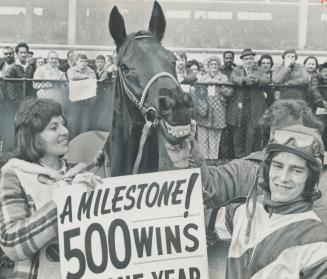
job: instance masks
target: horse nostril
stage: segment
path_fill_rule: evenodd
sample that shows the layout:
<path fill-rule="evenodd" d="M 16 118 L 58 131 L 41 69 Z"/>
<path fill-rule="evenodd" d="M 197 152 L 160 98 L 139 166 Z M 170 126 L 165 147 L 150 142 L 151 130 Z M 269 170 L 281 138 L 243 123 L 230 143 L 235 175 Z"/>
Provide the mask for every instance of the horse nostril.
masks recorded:
<path fill-rule="evenodd" d="M 187 93 L 183 93 L 186 95 L 183 96 L 183 100 L 186 106 L 189 107 L 193 107 L 193 100 L 191 96 Z"/>
<path fill-rule="evenodd" d="M 159 103 L 160 111 L 163 111 L 171 109 L 174 103 L 174 102 L 170 97 L 166 96 L 162 97 L 159 98 Z"/>

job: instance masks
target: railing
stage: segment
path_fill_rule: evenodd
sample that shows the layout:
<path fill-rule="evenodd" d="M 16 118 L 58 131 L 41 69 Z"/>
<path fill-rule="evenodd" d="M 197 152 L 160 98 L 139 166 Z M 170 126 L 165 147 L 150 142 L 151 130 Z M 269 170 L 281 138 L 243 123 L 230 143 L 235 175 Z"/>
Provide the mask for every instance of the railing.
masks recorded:
<path fill-rule="evenodd" d="M 114 98 L 113 93 L 113 81 L 98 81 L 96 98 L 83 101 L 71 102 L 67 97 L 67 101 L 64 106 L 64 112 L 69 124 L 69 128 L 72 137 L 73 137 L 83 132 L 92 130 L 111 131 Z M 0 97 L 2 95 L 6 96 L 0 103 L 0 152 L 10 150 L 14 141 L 14 116 L 17 106 L 10 106 L 11 101 L 8 97 L 8 84 L 17 83 L 22 83 L 21 88 L 22 97 L 30 95 L 34 95 L 36 91 L 33 87 L 33 81 L 35 85 L 39 82 L 41 83 L 50 82 L 54 84 L 61 84 L 62 90 L 68 97 L 68 80 L 46 80 L 7 78 L 5 78 L 0 80 Z M 299 87 L 293 85 L 269 84 L 264 87 L 270 89 L 273 91 L 277 91 L 282 88 L 289 87 Z M 195 86 L 235 86 L 228 83 L 194 83 Z M 197 92 L 193 92 L 194 103 L 197 104 L 198 100 L 198 96 Z M 194 109 L 194 118 L 197 119 L 196 109 Z M 322 88 L 326 86 L 319 86 Z"/>

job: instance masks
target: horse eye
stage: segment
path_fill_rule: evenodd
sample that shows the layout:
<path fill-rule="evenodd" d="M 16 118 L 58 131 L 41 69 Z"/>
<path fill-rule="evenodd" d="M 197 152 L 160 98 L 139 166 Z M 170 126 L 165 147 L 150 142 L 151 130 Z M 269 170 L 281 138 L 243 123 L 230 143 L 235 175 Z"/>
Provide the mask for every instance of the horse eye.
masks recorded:
<path fill-rule="evenodd" d="M 123 74 L 128 74 L 129 70 L 129 68 L 124 64 L 123 63 L 120 67 L 121 70 Z"/>

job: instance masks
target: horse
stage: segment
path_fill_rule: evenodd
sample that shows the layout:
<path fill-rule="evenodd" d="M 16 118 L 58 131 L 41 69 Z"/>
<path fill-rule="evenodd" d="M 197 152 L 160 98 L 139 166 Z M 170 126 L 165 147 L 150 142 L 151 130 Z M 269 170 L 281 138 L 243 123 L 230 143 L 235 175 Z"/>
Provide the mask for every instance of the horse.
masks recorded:
<path fill-rule="evenodd" d="M 123 16 L 115 5 L 111 11 L 109 18 L 109 30 L 117 49 L 117 72 L 114 84 L 114 105 L 113 118 L 109 150 L 112 176 L 127 175 L 133 173 L 140 173 L 153 172 L 168 168 L 168 157 L 165 151 L 165 144 L 177 145 L 181 143 L 190 135 L 191 127 L 191 110 L 193 103 L 191 96 L 183 92 L 177 80 L 175 68 L 176 59 L 174 54 L 161 45 L 166 25 L 165 17 L 161 7 L 158 2 L 154 2 L 151 16 L 148 31 L 140 31 L 127 35 Z"/>

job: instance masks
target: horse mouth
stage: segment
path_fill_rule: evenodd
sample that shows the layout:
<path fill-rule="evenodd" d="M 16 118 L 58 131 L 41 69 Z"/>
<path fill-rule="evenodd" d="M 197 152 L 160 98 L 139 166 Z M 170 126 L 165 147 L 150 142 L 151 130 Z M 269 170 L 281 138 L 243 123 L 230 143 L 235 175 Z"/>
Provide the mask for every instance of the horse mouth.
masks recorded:
<path fill-rule="evenodd" d="M 188 137 L 189 137 L 191 130 L 191 126 L 190 124 L 184 125 L 178 125 L 174 126 L 165 121 L 166 120 L 161 119 L 159 122 L 159 125 L 162 133 L 165 138 L 169 143 L 174 145 L 178 144 Z"/>

